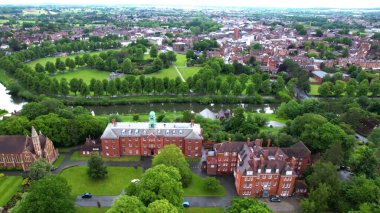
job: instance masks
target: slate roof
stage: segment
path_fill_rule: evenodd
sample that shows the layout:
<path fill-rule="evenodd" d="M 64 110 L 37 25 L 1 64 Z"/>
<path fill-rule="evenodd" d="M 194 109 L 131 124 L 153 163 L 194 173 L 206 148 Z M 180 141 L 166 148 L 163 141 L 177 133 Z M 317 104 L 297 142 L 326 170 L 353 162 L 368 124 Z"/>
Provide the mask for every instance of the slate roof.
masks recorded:
<path fill-rule="evenodd" d="M 0 153 L 5 153 L 9 154 L 14 153 L 22 153 L 25 149 L 28 141 L 26 136 L 0 136 Z"/>
<path fill-rule="evenodd" d="M 202 117 L 214 120 L 216 119 L 216 114 L 207 108 L 203 110 L 199 113 Z"/>
<path fill-rule="evenodd" d="M 138 122 L 134 123 L 130 122 L 117 122 L 115 125 L 111 123 L 108 124 L 101 137 L 101 139 L 117 139 L 120 137 L 147 137 L 151 135 L 154 135 L 158 137 L 180 137 L 188 139 L 199 140 L 203 139 L 201 133 L 201 129 L 199 124 L 184 123 L 157 123 L 155 128 L 149 128 L 149 122 Z"/>

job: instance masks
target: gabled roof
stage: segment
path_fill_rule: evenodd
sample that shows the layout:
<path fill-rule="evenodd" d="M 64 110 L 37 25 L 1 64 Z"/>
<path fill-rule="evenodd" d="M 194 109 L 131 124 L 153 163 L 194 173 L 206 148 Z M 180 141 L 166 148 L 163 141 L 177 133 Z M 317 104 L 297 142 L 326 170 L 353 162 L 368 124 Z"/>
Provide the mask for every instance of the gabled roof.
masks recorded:
<path fill-rule="evenodd" d="M 206 108 L 199 113 L 202 117 L 206 118 L 213 119 L 213 120 L 217 118 L 216 117 L 215 113 L 210 110 L 207 108 Z"/>
<path fill-rule="evenodd" d="M 202 137 L 197 134 L 193 131 L 189 134 L 189 135 L 185 137 L 185 139 L 194 140 L 199 140 L 204 139 Z"/>
<path fill-rule="evenodd" d="M 15 154 L 21 153 L 25 150 L 28 140 L 29 139 L 25 136 L 18 136 L 11 135 L 7 136 L 0 136 L 0 153 Z"/>

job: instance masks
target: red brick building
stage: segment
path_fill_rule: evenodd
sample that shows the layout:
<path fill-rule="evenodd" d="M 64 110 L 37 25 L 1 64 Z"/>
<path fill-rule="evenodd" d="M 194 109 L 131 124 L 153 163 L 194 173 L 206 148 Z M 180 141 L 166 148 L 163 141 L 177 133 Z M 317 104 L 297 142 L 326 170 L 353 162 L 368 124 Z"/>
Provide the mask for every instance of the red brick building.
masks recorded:
<path fill-rule="evenodd" d="M 34 162 L 37 158 L 42 158 L 46 159 L 49 163 L 53 163 L 57 159 L 58 155 L 58 150 L 55 149 L 53 144 L 51 140 L 47 137 L 41 134 L 37 134 L 36 130 L 32 126 L 32 132 L 31 137 L 27 136 L 0 136 L 0 167 L 17 168 L 22 169 L 26 172 L 29 168 L 30 164 Z"/>
<path fill-rule="evenodd" d="M 201 157 L 202 149 L 202 140 L 203 142 L 202 131 L 200 125 L 193 122 L 189 123 L 156 123 L 155 112 L 150 112 L 149 122 L 132 123 L 128 122 L 116 122 L 114 121 L 107 126 L 101 137 L 101 141 L 102 157 L 109 157 L 132 156 L 134 155 L 143 156 L 150 156 L 158 154 L 159 149 L 169 144 L 174 144 L 181 149 L 185 157 Z"/>
<path fill-rule="evenodd" d="M 207 153 L 206 160 L 203 164 L 202 168 L 206 171 L 208 175 L 233 174 L 235 179 L 235 185 L 238 195 L 242 196 L 263 197 L 267 197 L 271 195 L 279 195 L 284 197 L 291 196 L 294 191 L 296 177 L 301 175 L 304 170 L 311 164 L 311 151 L 301 142 L 287 148 L 270 147 L 270 140 L 267 147 L 262 146 L 263 141 L 259 138 L 254 142 L 227 142 L 214 145 L 214 150 Z"/>

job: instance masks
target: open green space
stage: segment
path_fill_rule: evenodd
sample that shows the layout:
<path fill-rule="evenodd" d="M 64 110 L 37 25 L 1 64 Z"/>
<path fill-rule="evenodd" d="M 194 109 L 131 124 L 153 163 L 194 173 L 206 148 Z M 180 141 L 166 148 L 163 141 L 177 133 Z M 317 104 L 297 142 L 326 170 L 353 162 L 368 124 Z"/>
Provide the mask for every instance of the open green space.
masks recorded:
<path fill-rule="evenodd" d="M 260 129 L 260 133 L 261 132 L 271 133 L 273 135 L 277 135 L 280 131 L 282 128 L 275 128 L 265 127 L 261 127 Z"/>
<path fill-rule="evenodd" d="M 89 84 L 92 78 L 99 80 L 107 79 L 110 74 L 110 72 L 104 71 L 99 71 L 95 69 L 81 68 L 80 68 L 73 71 L 68 71 L 64 73 L 58 74 L 51 77 L 56 79 L 59 80 L 63 78 L 66 78 L 67 81 L 69 81 L 74 78 L 81 79 L 88 84 Z"/>
<path fill-rule="evenodd" d="M 276 115 L 277 114 L 271 113 L 273 114 L 265 113 L 246 113 L 249 115 L 256 115 L 264 117 L 270 121 L 276 121 L 282 123 L 286 123 L 286 119 L 281 118 Z"/>
<path fill-rule="evenodd" d="M 0 69 L 0 83 L 4 84 L 5 85 L 6 85 L 10 84 L 13 80 L 8 76 L 8 73 L 7 75 L 5 71 L 6 70 Z"/>
<path fill-rule="evenodd" d="M 203 207 L 190 207 L 185 209 L 185 213 L 223 213 L 224 211 L 224 209 L 222 208 Z"/>
<path fill-rule="evenodd" d="M 192 181 L 188 187 L 186 188 L 184 188 L 184 196 L 224 196 L 226 195 L 226 191 L 224 187 L 220 185 L 219 189 L 218 190 L 214 192 L 210 192 L 204 189 L 204 178 L 200 177 L 197 175 L 193 173 L 193 176 Z"/>
<path fill-rule="evenodd" d="M 100 208 L 94 207 L 82 207 L 76 206 L 75 208 L 75 212 L 78 213 L 104 213 L 108 211 L 106 210 L 110 209 L 105 207 Z"/>
<path fill-rule="evenodd" d="M 186 66 L 187 58 L 186 60 L 186 55 L 182 54 L 176 54 L 176 62 L 175 60 L 174 64 L 179 67 L 183 67 Z"/>
<path fill-rule="evenodd" d="M 191 76 L 191 77 L 195 75 L 197 73 L 198 73 L 201 68 L 202 67 L 178 67 L 178 69 L 184 78 L 185 80 L 189 77 Z"/>
<path fill-rule="evenodd" d="M 177 72 L 173 66 L 170 67 L 165 69 L 163 69 L 157 72 L 145 75 L 146 77 L 150 77 L 163 78 L 168 77 L 170 79 L 174 79 L 179 76 Z"/>
<path fill-rule="evenodd" d="M 88 192 L 94 195 L 119 195 L 132 179 L 140 179 L 144 170 L 140 167 L 136 169 L 131 167 L 107 167 L 108 173 L 105 179 L 99 180 L 93 180 L 88 176 L 87 171 L 87 167 L 83 166 L 78 166 L 64 169 L 59 175 L 67 180 L 72 189 L 72 195 L 79 195 Z"/>
<path fill-rule="evenodd" d="M 310 89 L 309 95 L 314 96 L 319 96 L 319 94 L 318 90 L 320 86 L 320 85 L 315 84 L 311 84 L 310 87 L 311 91 Z"/>
<path fill-rule="evenodd" d="M 119 158 L 103 158 L 103 161 L 110 162 L 137 162 L 141 160 L 141 157 L 139 156 L 123 156 Z M 81 156 L 79 151 L 76 151 L 71 155 L 70 160 L 75 161 L 86 161 L 90 159 L 90 156 Z"/>
<path fill-rule="evenodd" d="M 10 20 L 0 19 L 0 24 L 3 24 L 8 22 Z"/>
<path fill-rule="evenodd" d="M 54 161 L 53 166 L 55 167 L 59 167 L 63 161 L 65 157 L 64 155 L 59 155 L 57 159 Z"/>
<path fill-rule="evenodd" d="M 5 176 L 0 178 L 0 207 L 5 205 L 12 197 L 17 191 L 20 188 L 22 180 L 23 180 L 21 176 Z"/>
<path fill-rule="evenodd" d="M 149 119 L 149 114 L 145 113 L 140 113 L 142 114 L 135 113 L 137 114 L 129 114 L 125 115 L 121 114 L 118 116 L 120 117 L 122 122 L 147 122 Z M 163 114 L 165 115 L 165 119 L 167 119 L 172 122 L 173 122 L 178 118 L 182 118 L 182 112 L 166 112 L 164 113 L 160 112 L 156 112 L 156 117 L 157 117 Z M 109 115 L 96 115 L 96 116 L 101 118 L 108 119 Z M 134 115 L 138 115 L 138 120 L 136 121 L 132 120 Z"/>

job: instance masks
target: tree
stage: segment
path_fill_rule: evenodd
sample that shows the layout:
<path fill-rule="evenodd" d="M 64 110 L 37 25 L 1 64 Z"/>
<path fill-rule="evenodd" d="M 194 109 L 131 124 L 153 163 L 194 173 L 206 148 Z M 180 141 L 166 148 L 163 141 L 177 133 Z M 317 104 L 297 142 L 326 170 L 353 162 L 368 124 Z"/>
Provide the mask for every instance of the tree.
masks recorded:
<path fill-rule="evenodd" d="M 38 62 L 35 66 L 35 71 L 39 73 L 44 73 L 45 71 L 45 70 L 44 66 L 39 63 Z"/>
<path fill-rule="evenodd" d="M 93 92 L 94 90 L 94 95 L 96 96 L 100 96 L 104 94 L 104 87 L 102 81 L 98 80 L 97 79 L 94 85 Z"/>
<path fill-rule="evenodd" d="M 318 89 L 319 94 L 323 97 L 327 97 L 332 95 L 333 93 L 333 86 L 332 82 L 324 82 Z"/>
<path fill-rule="evenodd" d="M 379 96 L 380 94 L 380 80 L 375 80 L 371 82 L 370 87 L 369 89 L 372 94 L 373 97 Z"/>
<path fill-rule="evenodd" d="M 133 195 L 137 196 L 146 206 L 157 200 L 165 199 L 174 206 L 178 207 L 182 205 L 183 197 L 183 191 L 181 181 L 181 176 L 177 168 L 173 167 L 168 167 L 164 165 L 157 165 L 145 171 L 140 182 L 135 186 L 137 187 Z M 129 194 L 127 189 L 127 193 Z"/>
<path fill-rule="evenodd" d="M 108 172 L 106 167 L 101 157 L 102 156 L 100 156 L 96 154 L 92 154 L 89 160 L 88 161 L 88 167 L 87 174 L 93 179 L 104 179 Z"/>
<path fill-rule="evenodd" d="M 12 212 L 19 213 L 29 212 L 32 213 L 48 212 L 65 213 L 71 213 L 75 212 L 74 205 L 74 199 L 71 194 L 71 189 L 66 180 L 62 177 L 58 176 L 49 175 L 41 179 L 32 183 L 28 193 L 19 202 L 12 210 Z"/>
<path fill-rule="evenodd" d="M 312 167 L 312 173 L 308 176 L 306 178 L 307 182 L 311 189 L 315 189 L 321 184 L 326 184 L 332 188 L 333 189 L 337 189 L 339 186 L 340 182 L 336 168 L 331 162 L 316 162 Z"/>
<path fill-rule="evenodd" d="M 140 79 L 138 79 L 136 78 L 133 83 L 133 92 L 137 94 L 141 94 L 142 92 L 142 87 Z"/>
<path fill-rule="evenodd" d="M 253 198 L 233 198 L 232 201 L 232 205 L 227 208 L 226 213 L 269 213 L 273 212 L 265 205 L 267 204 L 262 203 L 257 200 Z"/>
<path fill-rule="evenodd" d="M 150 49 L 149 54 L 151 58 L 156 58 L 158 55 L 158 50 L 156 45 L 152 45 Z"/>
<path fill-rule="evenodd" d="M 149 204 L 147 209 L 147 213 L 177 213 L 179 212 L 177 208 L 166 200 L 167 199 L 163 199 L 161 200 L 157 200 Z"/>
<path fill-rule="evenodd" d="M 60 81 L 60 90 L 59 90 L 61 95 L 66 96 L 69 94 L 69 89 L 70 91 L 69 86 L 67 80 L 64 78 L 63 77 Z"/>
<path fill-rule="evenodd" d="M 377 147 L 380 143 L 380 128 L 375 128 L 375 130 L 374 128 L 368 137 L 369 141 L 373 142 Z"/>
<path fill-rule="evenodd" d="M 26 116 L 13 116 L 9 118 L 0 122 L 0 135 L 25 135 L 29 134 L 30 128 L 30 123 Z"/>
<path fill-rule="evenodd" d="M 151 78 L 146 78 L 145 80 L 144 91 L 148 94 L 152 92 L 153 90 L 153 82 Z"/>
<path fill-rule="evenodd" d="M 324 212 L 327 210 L 328 206 L 328 202 L 331 195 L 331 188 L 329 185 L 325 184 L 321 184 L 317 187 L 319 188 L 314 189 L 309 193 L 309 197 L 306 202 L 304 200 L 301 206 L 303 207 L 304 213 L 307 209 L 308 210 L 312 212 Z"/>
<path fill-rule="evenodd" d="M 345 87 L 346 84 L 341 80 L 337 80 L 335 83 L 335 84 L 332 89 L 334 94 L 336 97 L 340 97 L 345 91 L 346 90 Z"/>
<path fill-rule="evenodd" d="M 232 91 L 235 96 L 240 96 L 243 90 L 241 83 L 237 80 L 236 80 L 233 85 L 233 91 Z"/>
<path fill-rule="evenodd" d="M 191 183 L 192 179 L 192 173 L 186 160 L 182 152 L 177 146 L 173 145 L 167 145 L 161 149 L 158 155 L 154 156 L 152 163 L 153 167 L 162 164 L 168 166 L 172 166 L 178 169 L 180 173 L 181 177 L 181 181 L 183 186 L 184 187 L 188 186 Z"/>
<path fill-rule="evenodd" d="M 205 177 L 203 184 L 203 188 L 208 191 L 213 192 L 217 191 L 220 187 L 220 182 L 214 177 L 207 177 L 206 179 Z"/>
<path fill-rule="evenodd" d="M 96 69 L 100 70 L 104 70 L 105 68 L 105 64 L 104 60 L 100 57 L 96 57 L 95 61 L 95 65 Z"/>
<path fill-rule="evenodd" d="M 114 200 L 111 207 L 107 212 L 108 213 L 142 213 L 146 212 L 146 208 L 142 202 L 135 196 L 120 195 Z"/>
<path fill-rule="evenodd" d="M 377 173 L 377 160 L 375 156 L 374 155 L 374 150 L 368 147 L 364 146 L 365 147 L 361 147 L 355 151 L 352 155 L 350 160 L 350 164 L 352 169 L 355 174 L 363 174 L 370 178 L 375 178 Z"/>
<path fill-rule="evenodd" d="M 70 68 L 71 70 L 75 68 L 76 65 L 74 60 L 70 58 L 66 58 L 66 59 L 65 63 L 68 68 L 69 66 L 69 70 Z"/>
<path fill-rule="evenodd" d="M 109 82 L 107 86 L 107 93 L 111 96 L 112 96 L 116 95 L 117 91 L 116 84 L 115 86 L 115 82 L 116 81 L 113 80 L 109 81 Z"/>
<path fill-rule="evenodd" d="M 111 69 L 109 70 L 113 72 L 116 71 L 118 69 L 119 65 L 116 59 L 112 59 L 110 63 L 109 69 Z"/>
<path fill-rule="evenodd" d="M 350 79 L 347 84 L 346 86 L 346 90 L 347 96 L 352 97 L 354 97 L 357 89 L 357 83 L 355 79 Z"/>
<path fill-rule="evenodd" d="M 182 117 L 182 122 L 191 122 L 191 119 L 192 121 L 195 117 L 193 113 L 189 110 L 185 110 L 184 112 L 183 110 Z"/>
<path fill-rule="evenodd" d="M 159 94 L 163 92 L 165 88 L 164 89 L 164 84 L 162 79 L 160 78 L 159 77 L 156 81 L 154 88 L 155 91 Z"/>
<path fill-rule="evenodd" d="M 82 83 L 80 87 L 80 90 L 79 91 L 82 96 L 87 96 L 91 93 L 90 92 L 89 88 L 86 83 Z"/>
<path fill-rule="evenodd" d="M 163 67 L 163 63 L 161 59 L 159 58 L 155 58 L 153 61 L 153 67 L 154 71 L 158 71 L 162 69 Z"/>
<path fill-rule="evenodd" d="M 77 93 L 80 89 L 80 85 L 81 87 L 79 80 L 76 78 L 74 78 L 70 80 L 70 90 L 75 93 L 76 96 L 77 94 Z"/>
<path fill-rule="evenodd" d="M 367 96 L 369 91 L 369 85 L 368 80 L 364 80 L 360 82 L 357 88 L 357 96 Z"/>
<path fill-rule="evenodd" d="M 37 180 L 41 179 L 47 175 L 50 174 L 52 167 L 52 165 L 44 159 L 43 158 L 39 158 L 30 165 L 29 170 L 29 178 L 32 180 Z"/>
<path fill-rule="evenodd" d="M 55 73 L 56 71 L 56 67 L 53 62 L 47 61 L 49 62 L 46 62 L 45 66 L 47 71 L 51 74 Z"/>
<path fill-rule="evenodd" d="M 193 50 L 188 50 L 186 53 L 186 57 L 188 60 L 191 59 L 196 59 L 196 56 Z"/>
<path fill-rule="evenodd" d="M 269 79 L 268 79 L 262 82 L 262 84 L 261 89 L 264 94 L 268 95 L 270 94 L 272 89 L 271 88 L 271 83 Z"/>
<path fill-rule="evenodd" d="M 66 68 L 66 66 L 64 62 L 59 58 L 57 58 L 55 64 L 57 70 L 64 71 Z"/>

